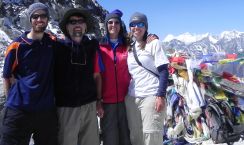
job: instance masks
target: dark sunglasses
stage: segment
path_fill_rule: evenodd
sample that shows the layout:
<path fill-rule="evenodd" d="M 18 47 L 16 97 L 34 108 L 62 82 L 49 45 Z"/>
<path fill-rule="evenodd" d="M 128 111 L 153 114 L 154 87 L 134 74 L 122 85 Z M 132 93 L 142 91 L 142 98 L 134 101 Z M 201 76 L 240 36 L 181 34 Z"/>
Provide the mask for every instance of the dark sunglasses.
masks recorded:
<path fill-rule="evenodd" d="M 139 23 L 130 23 L 129 26 L 132 27 L 136 27 L 136 26 L 140 28 L 144 27 L 146 25 L 142 22 L 137 22 Z"/>
<path fill-rule="evenodd" d="M 118 21 L 108 21 L 108 25 L 109 23 L 110 25 L 114 23 L 115 24 L 117 25 L 121 23 Z"/>
<path fill-rule="evenodd" d="M 33 19 L 38 19 L 40 17 L 42 19 L 49 17 L 46 15 L 48 14 L 34 14 L 30 17 Z"/>
<path fill-rule="evenodd" d="M 74 19 L 72 21 L 72 19 L 68 21 L 69 24 L 74 25 L 78 24 L 82 24 L 86 22 L 84 19 L 76 19 L 78 20 Z"/>

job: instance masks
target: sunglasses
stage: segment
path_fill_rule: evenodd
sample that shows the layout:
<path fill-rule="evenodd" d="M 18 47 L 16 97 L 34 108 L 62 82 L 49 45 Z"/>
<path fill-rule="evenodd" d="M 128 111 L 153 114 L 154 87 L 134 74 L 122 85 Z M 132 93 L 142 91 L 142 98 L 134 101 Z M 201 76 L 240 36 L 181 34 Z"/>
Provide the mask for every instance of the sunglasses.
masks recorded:
<path fill-rule="evenodd" d="M 30 17 L 33 19 L 38 19 L 40 17 L 42 19 L 44 19 L 48 17 L 47 14 L 34 14 Z"/>
<path fill-rule="evenodd" d="M 108 24 L 111 24 L 109 25 L 113 24 L 117 25 L 121 23 L 118 21 L 108 21 Z"/>
<path fill-rule="evenodd" d="M 144 27 L 146 25 L 142 22 L 137 22 L 139 23 L 130 23 L 129 26 L 132 27 L 136 27 L 136 26 L 140 28 Z"/>
<path fill-rule="evenodd" d="M 74 25 L 78 24 L 82 24 L 86 22 L 84 19 L 73 19 L 72 21 L 72 19 L 68 21 L 69 24 Z"/>

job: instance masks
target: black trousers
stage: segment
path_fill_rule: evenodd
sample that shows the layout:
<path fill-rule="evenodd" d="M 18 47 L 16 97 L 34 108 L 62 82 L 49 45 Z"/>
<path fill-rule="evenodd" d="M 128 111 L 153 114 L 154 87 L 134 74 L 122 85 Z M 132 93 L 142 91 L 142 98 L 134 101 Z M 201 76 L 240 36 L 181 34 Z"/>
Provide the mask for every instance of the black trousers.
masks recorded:
<path fill-rule="evenodd" d="M 2 125 L 2 121 L 3 117 L 4 109 L 1 109 L 0 107 L 0 141 L 1 139 L 1 135 Z"/>
<path fill-rule="evenodd" d="M 1 132 L 1 136 L 0 145 L 29 145 L 30 140 L 32 133 L 35 145 L 57 145 L 57 133 L 58 129 L 57 118 L 56 110 L 55 109 L 47 111 L 40 112 L 36 112 L 32 113 L 14 109 L 6 107 L 4 111 Z"/>
<path fill-rule="evenodd" d="M 103 145 L 131 145 L 130 138 L 129 130 L 128 127 L 128 123 L 126 115 L 125 103 L 123 102 L 119 102 L 121 103 L 113 104 L 103 104 L 104 114 L 103 118 L 101 118 L 101 123 L 102 135 Z"/>

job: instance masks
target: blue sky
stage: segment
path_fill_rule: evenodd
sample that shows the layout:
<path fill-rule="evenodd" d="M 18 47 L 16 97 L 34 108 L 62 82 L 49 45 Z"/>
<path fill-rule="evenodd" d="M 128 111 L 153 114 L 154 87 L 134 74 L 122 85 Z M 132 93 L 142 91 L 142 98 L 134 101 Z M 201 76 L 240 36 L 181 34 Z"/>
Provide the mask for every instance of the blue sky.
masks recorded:
<path fill-rule="evenodd" d="M 168 34 L 172 34 L 176 36 L 186 32 L 189 32 L 193 34 L 202 34 L 208 32 L 212 34 L 217 35 L 224 31 L 228 31 L 235 30 L 239 31 L 244 32 L 244 0 L 97 0 L 97 2 L 107 10 L 111 11 L 115 9 L 119 9 L 123 11 L 124 14 L 122 18 L 125 22 L 128 29 L 128 22 L 131 15 L 136 11 L 141 12 L 147 15 L 149 23 L 149 32 L 157 34 L 161 38 L 159 39 L 164 39 Z"/>

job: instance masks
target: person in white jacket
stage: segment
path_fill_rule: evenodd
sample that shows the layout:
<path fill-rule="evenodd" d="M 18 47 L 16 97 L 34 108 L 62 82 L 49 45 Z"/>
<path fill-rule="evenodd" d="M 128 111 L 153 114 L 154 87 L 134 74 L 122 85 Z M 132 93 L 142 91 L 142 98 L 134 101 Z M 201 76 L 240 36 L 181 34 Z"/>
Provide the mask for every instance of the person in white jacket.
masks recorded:
<path fill-rule="evenodd" d="M 130 132 L 131 141 L 133 145 L 161 145 L 163 140 L 162 134 L 164 117 L 166 117 L 166 99 L 165 99 L 168 77 L 169 76 L 168 69 L 168 64 L 169 62 L 163 50 L 161 43 L 157 38 L 150 43 L 146 43 L 146 39 L 148 35 L 148 23 L 146 15 L 141 13 L 136 12 L 131 16 L 129 25 L 132 37 L 135 41 L 129 48 L 128 59 L 127 58 L 128 67 L 131 78 L 128 95 L 126 98 L 126 106 L 128 121 Z M 139 61 L 140 61 L 141 65 L 136 61 L 135 57 L 136 55 Z"/>

